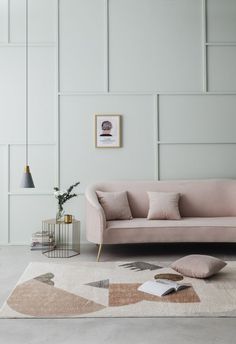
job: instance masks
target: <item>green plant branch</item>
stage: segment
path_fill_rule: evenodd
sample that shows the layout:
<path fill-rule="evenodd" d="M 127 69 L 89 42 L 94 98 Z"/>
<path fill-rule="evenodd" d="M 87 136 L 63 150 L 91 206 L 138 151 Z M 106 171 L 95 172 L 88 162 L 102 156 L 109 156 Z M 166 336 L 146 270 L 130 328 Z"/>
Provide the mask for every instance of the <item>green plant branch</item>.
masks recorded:
<path fill-rule="evenodd" d="M 80 184 L 80 182 L 76 182 L 76 183 L 72 185 L 61 195 L 60 194 L 56 195 L 55 196 L 58 201 L 58 207 L 61 212 L 63 209 L 63 204 L 64 204 L 69 200 L 73 198 L 78 196 L 79 195 L 75 193 L 71 194 L 72 190 Z M 58 187 L 54 187 L 55 192 L 60 192 L 59 188 Z"/>

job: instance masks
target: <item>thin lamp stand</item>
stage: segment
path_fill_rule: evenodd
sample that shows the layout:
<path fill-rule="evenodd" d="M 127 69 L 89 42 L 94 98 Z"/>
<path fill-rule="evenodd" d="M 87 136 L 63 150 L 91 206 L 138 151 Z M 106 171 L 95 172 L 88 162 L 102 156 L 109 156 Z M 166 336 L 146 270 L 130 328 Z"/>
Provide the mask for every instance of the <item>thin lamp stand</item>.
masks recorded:
<path fill-rule="evenodd" d="M 25 130 L 26 135 L 25 140 L 26 144 L 25 145 L 25 153 L 26 163 L 23 175 L 20 186 L 23 188 L 35 188 L 35 187 L 28 162 L 28 110 L 29 106 L 28 101 L 28 85 L 29 81 L 28 74 L 28 0 L 26 0 L 26 107 L 25 120 L 25 124 L 26 132 Z"/>

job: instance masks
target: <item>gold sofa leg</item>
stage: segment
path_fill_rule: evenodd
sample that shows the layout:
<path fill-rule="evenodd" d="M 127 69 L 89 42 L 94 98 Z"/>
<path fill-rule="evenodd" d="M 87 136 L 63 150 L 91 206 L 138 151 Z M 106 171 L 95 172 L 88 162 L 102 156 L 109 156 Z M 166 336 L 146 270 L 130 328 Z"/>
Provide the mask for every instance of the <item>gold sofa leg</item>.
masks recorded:
<path fill-rule="evenodd" d="M 102 248 L 102 244 L 99 244 L 98 252 L 97 257 L 97 262 L 99 262 L 100 257 Z"/>

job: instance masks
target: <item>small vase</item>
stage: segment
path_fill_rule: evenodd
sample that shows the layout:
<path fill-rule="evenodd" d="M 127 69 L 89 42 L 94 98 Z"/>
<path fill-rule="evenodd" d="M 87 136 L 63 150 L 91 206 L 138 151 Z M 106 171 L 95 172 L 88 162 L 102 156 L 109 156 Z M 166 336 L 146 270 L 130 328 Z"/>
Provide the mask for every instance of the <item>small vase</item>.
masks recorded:
<path fill-rule="evenodd" d="M 65 220 L 63 218 L 64 214 L 64 210 L 62 209 L 58 209 L 58 211 L 56 215 L 56 220 L 57 222 L 61 222 Z"/>

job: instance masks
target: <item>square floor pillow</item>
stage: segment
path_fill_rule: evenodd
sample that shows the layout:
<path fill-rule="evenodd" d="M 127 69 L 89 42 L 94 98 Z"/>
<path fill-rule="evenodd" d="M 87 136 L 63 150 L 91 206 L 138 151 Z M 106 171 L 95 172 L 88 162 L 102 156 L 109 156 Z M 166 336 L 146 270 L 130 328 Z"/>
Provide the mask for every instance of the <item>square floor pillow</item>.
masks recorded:
<path fill-rule="evenodd" d="M 217 273 L 218 272 L 228 264 L 222 260 L 219 259 L 211 256 L 205 255 L 189 255 L 179 259 L 173 263 L 171 264 L 171 268 L 185 276 L 196 278 L 203 278 L 203 279 L 211 276 Z"/>

